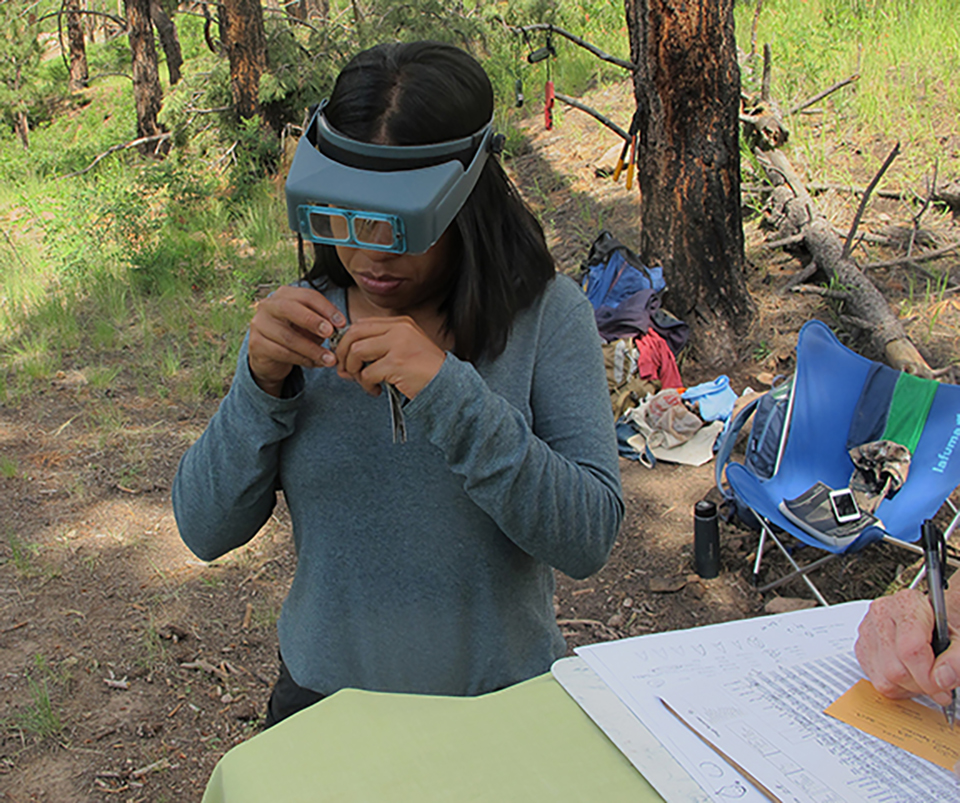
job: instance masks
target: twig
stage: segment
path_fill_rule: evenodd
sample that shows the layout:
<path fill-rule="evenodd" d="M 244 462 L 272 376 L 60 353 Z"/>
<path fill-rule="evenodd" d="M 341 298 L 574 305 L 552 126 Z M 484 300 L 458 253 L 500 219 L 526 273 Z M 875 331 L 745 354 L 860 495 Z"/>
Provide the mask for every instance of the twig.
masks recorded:
<path fill-rule="evenodd" d="M 225 682 L 229 679 L 228 674 L 222 669 L 202 659 L 197 659 L 195 662 L 180 663 L 180 668 L 189 669 L 202 670 L 215 675 L 221 680 Z"/>
<path fill-rule="evenodd" d="M 15 245 L 5 229 L 0 228 L 0 233 L 2 233 L 6 241 L 17 258 L 23 268 L 26 270 L 27 266 Z"/>
<path fill-rule="evenodd" d="M 555 92 L 555 98 L 573 107 L 585 112 L 613 131 L 619 136 L 627 142 L 631 139 L 630 135 L 623 129 L 600 113 L 586 105 L 568 96 Z"/>
<path fill-rule="evenodd" d="M 793 275 L 780 291 L 781 296 L 785 295 L 789 292 L 793 292 L 798 291 L 798 287 L 808 280 L 815 274 L 819 267 L 815 259 L 811 259 L 808 263 L 801 268 L 797 273 Z"/>
<path fill-rule="evenodd" d="M 0 630 L 0 634 L 4 634 L 15 631 L 28 625 L 29 623 L 29 619 L 28 621 L 24 621 L 8 627 L 2 630 Z"/>
<path fill-rule="evenodd" d="M 164 758 L 155 762 L 140 769 L 132 771 L 130 775 L 133 779 L 138 779 L 154 771 L 171 768 L 171 766 L 168 759 Z"/>
<path fill-rule="evenodd" d="M 549 23 L 538 23 L 533 25 L 517 27 L 509 26 L 514 30 L 526 33 L 534 31 L 544 30 L 561 35 L 581 47 L 587 50 L 600 59 L 611 63 L 633 72 L 637 69 L 636 65 L 608 54 L 581 38 L 561 28 Z"/>
<path fill-rule="evenodd" d="M 859 73 L 855 73 L 849 77 L 841 80 L 816 95 L 805 101 L 790 108 L 787 112 L 788 116 L 796 113 L 805 109 L 843 87 L 859 80 Z"/>
<path fill-rule="evenodd" d="M 270 565 L 274 563 L 279 563 L 279 558 L 270 558 L 265 561 L 263 565 L 252 574 L 247 577 L 238 584 L 238 589 L 243 587 L 247 583 L 259 579 Z"/>
<path fill-rule="evenodd" d="M 608 627 L 604 623 L 597 620 L 589 619 L 557 619 L 557 626 L 565 626 L 582 625 Z"/>
<path fill-rule="evenodd" d="M 912 252 L 921 219 L 933 200 L 937 180 L 939 161 L 937 158 L 934 167 L 933 178 L 926 198 L 921 208 L 913 218 L 913 225 L 906 255 L 910 257 Z"/>
<path fill-rule="evenodd" d="M 103 159 L 112 153 L 151 142 L 160 142 L 170 138 L 171 134 L 167 131 L 166 133 L 137 139 L 121 144 L 113 146 L 106 151 L 97 156 L 89 166 L 82 170 L 67 174 L 61 177 L 64 179 L 78 176 L 87 173 Z"/>
<path fill-rule="evenodd" d="M 779 239 L 765 242 L 764 246 L 769 249 L 779 248 L 784 246 L 798 244 L 803 242 L 804 238 L 803 233 Z"/>
<path fill-rule="evenodd" d="M 848 259 L 851 252 L 855 235 L 870 195 L 882 176 L 899 153 L 900 147 L 899 140 L 891 150 L 881 167 L 868 186 L 863 196 L 846 239 L 841 256 L 841 260 Z"/>
<path fill-rule="evenodd" d="M 768 105 L 771 97 L 772 52 L 769 43 L 764 45 L 763 69 L 761 87 L 761 100 L 764 105 Z"/>
<path fill-rule="evenodd" d="M 871 263 L 863 266 L 863 269 L 868 269 L 890 267 L 911 263 L 916 263 L 928 261 L 936 259 L 960 247 L 960 241 L 938 249 L 916 256 L 912 256 L 903 257 L 887 261 Z"/>

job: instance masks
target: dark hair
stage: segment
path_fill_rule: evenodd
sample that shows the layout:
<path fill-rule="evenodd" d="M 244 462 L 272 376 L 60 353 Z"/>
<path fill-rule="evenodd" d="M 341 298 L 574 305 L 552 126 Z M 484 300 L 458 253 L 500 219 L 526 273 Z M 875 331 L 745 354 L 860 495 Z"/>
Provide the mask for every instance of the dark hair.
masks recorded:
<path fill-rule="evenodd" d="M 429 41 L 378 45 L 355 56 L 340 73 L 324 113 L 332 126 L 353 139 L 397 145 L 429 144 L 472 135 L 490 120 L 493 112 L 493 91 L 488 77 L 477 60 L 455 46 Z M 441 305 L 457 356 L 470 361 L 498 356 L 504 348 L 515 316 L 538 297 L 556 270 L 540 225 L 494 156 L 488 159 L 475 187 L 454 220 L 455 241 L 452 287 Z M 316 262 L 305 278 L 312 282 L 348 287 L 354 282 L 341 263 L 333 246 L 315 245 Z"/>

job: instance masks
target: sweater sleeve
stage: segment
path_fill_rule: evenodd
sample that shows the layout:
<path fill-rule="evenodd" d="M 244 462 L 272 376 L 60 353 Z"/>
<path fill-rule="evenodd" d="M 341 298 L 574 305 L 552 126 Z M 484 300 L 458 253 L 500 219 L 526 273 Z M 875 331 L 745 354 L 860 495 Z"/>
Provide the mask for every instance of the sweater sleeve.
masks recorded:
<path fill-rule="evenodd" d="M 517 408 L 492 390 L 474 367 L 449 353 L 439 373 L 405 408 L 405 414 L 426 428 L 427 438 L 442 451 L 450 468 L 463 478 L 465 492 L 525 552 L 573 577 L 582 579 L 598 570 L 606 560 L 615 541 L 624 512 L 616 440 L 597 329 L 589 302 L 579 293 L 570 304 L 549 303 L 537 341 L 528 347 L 537 349 L 531 391 L 532 427 Z"/>
<path fill-rule="evenodd" d="M 267 521 L 275 505 L 280 443 L 293 432 L 302 392 L 303 378 L 299 369 L 294 369 L 287 381 L 284 398 L 276 398 L 260 389 L 251 376 L 247 361 L 246 339 L 240 351 L 236 373 L 230 390 L 204 432 L 182 457 L 173 483 L 172 500 L 177 523 L 183 542 L 202 560 L 212 560 L 248 542 Z"/>

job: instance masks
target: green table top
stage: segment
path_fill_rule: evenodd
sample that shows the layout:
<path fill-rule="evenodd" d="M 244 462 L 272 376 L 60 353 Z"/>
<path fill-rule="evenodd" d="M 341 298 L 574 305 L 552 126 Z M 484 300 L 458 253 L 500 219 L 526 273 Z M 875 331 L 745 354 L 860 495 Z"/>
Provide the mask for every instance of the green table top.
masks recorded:
<path fill-rule="evenodd" d="M 202 803 L 286 803 L 330 801 L 414 801 L 418 803 L 480 801 L 551 801 L 662 803 L 661 797 L 550 675 L 544 675 L 498 692 L 470 699 L 343 690 L 230 750 L 216 766 Z"/>

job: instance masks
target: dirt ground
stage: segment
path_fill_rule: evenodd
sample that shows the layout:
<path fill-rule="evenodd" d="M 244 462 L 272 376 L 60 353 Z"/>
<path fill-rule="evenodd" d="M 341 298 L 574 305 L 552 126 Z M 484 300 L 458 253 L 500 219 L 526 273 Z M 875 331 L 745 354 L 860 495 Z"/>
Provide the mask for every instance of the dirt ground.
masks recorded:
<path fill-rule="evenodd" d="M 256 733 L 276 671 L 276 619 L 295 566 L 288 516 L 282 505 L 262 533 L 247 546 L 210 565 L 194 558 L 179 541 L 168 495 L 182 451 L 199 435 L 216 406 L 216 399 L 189 408 L 157 397 L 142 397 L 122 379 L 107 392 L 92 389 L 79 370 L 60 375 L 43 391 L 16 407 L 0 406 L 0 452 L 18 471 L 0 475 L 0 801 L 198 801 L 214 764 L 227 749 Z M 653 471 L 623 459 L 621 466 L 628 513 L 612 558 L 597 575 L 579 582 L 558 575 L 557 616 L 572 648 L 580 644 L 759 615 L 777 598 L 808 605 L 812 595 L 799 582 L 761 596 L 749 583 L 749 565 L 758 541 L 753 532 L 722 523 L 722 572 L 715 580 L 697 579 L 692 562 L 693 504 L 713 492 L 713 464 L 695 468 L 660 463 Z M 561 270 L 574 271 L 601 227 L 609 228 L 626 243 L 639 244 L 637 193 L 594 174 L 597 160 L 617 139 L 584 114 L 559 108 L 556 129 L 546 133 L 535 116 L 528 126 L 529 146 L 512 160 L 512 169 L 529 201 L 543 218 Z M 816 297 L 776 293 L 800 263 L 791 256 L 763 249 L 756 220 L 746 223 L 750 285 L 759 309 L 756 327 L 726 371 L 738 393 L 792 367 L 792 349 L 801 324 L 813 316 L 831 320 L 829 309 Z M 817 584 L 831 602 L 879 595 L 914 558 L 879 546 L 818 572 Z M 960 302 L 948 292 L 935 310 L 914 302 L 906 323 L 932 366 L 948 366 L 957 353 Z M 628 104 L 627 85 L 596 91 L 586 101 L 619 120 Z M 903 273 L 892 271 L 877 277 L 893 303 L 901 303 L 907 283 Z M 868 225 L 902 221 L 903 207 L 873 208 Z M 843 225 L 848 225 L 855 201 L 827 197 Z M 713 379 L 688 359 L 680 367 L 687 384 Z M 955 240 L 960 232 L 947 217 L 939 217 L 939 235 Z M 764 573 L 782 564 L 771 552 Z"/>

